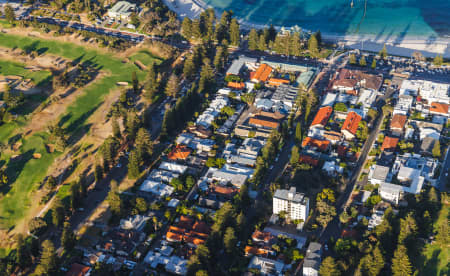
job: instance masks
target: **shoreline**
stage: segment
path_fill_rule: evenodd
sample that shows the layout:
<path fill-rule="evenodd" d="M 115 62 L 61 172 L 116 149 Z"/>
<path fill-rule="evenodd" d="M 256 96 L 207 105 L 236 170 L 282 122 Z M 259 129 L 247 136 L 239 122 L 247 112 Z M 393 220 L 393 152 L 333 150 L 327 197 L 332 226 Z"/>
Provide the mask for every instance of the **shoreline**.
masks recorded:
<path fill-rule="evenodd" d="M 346 48 L 357 49 L 364 51 L 379 52 L 385 44 L 389 54 L 408 57 L 411 57 L 414 52 L 421 52 L 426 58 L 433 58 L 438 54 L 450 59 L 450 37 L 443 37 L 431 36 L 425 37 L 410 35 L 399 35 L 395 36 L 391 35 L 361 34 L 362 35 L 352 34 L 341 34 L 321 33 L 324 41 L 343 44 Z M 192 19 L 197 18 L 201 12 L 209 8 L 215 8 L 208 5 L 201 0 L 163 0 L 166 5 L 182 19 L 187 16 Z M 258 29 L 269 27 L 269 24 L 260 24 L 248 22 L 242 19 L 237 19 L 242 29 L 247 31 L 253 28 Z M 299 26 L 303 32 L 310 33 L 314 32 Z M 283 27 L 278 26 L 274 26 L 277 31 Z M 284 27 L 289 30 L 292 27 Z M 214 9 L 218 15 L 218 10 Z"/>

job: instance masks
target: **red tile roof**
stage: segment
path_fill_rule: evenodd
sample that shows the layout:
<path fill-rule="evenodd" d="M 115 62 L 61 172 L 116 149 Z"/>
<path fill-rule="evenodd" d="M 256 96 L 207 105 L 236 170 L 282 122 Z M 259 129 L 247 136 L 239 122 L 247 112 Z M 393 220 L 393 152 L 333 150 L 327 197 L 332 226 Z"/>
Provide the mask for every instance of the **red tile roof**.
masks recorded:
<path fill-rule="evenodd" d="M 289 80 L 277 78 L 269 78 L 268 83 L 270 85 L 274 86 L 278 86 L 282 84 L 289 84 L 290 82 Z"/>
<path fill-rule="evenodd" d="M 443 114 L 448 114 L 449 108 L 449 104 L 447 104 L 436 102 L 432 102 L 430 108 L 430 112 L 438 113 Z"/>
<path fill-rule="evenodd" d="M 230 88 L 234 89 L 241 90 L 245 88 L 245 83 L 241 82 L 228 82 L 227 86 Z"/>
<path fill-rule="evenodd" d="M 360 120 L 361 122 L 362 117 L 356 113 L 352 111 L 350 112 L 349 112 L 343 125 L 341 131 L 345 131 L 344 130 L 348 131 L 354 135 L 356 134 L 358 127 Z"/>
<path fill-rule="evenodd" d="M 319 125 L 324 126 L 327 124 L 328 120 L 332 114 L 333 108 L 329 106 L 324 107 L 320 108 L 315 117 L 311 125 L 312 126 Z"/>
<path fill-rule="evenodd" d="M 278 128 L 279 124 L 278 122 L 271 120 L 261 118 L 257 118 L 253 117 L 249 119 L 249 124 L 257 126 L 259 126 L 271 128 L 273 129 Z"/>
<path fill-rule="evenodd" d="M 251 255 L 266 256 L 269 252 L 269 250 L 264 248 L 260 248 L 252 246 L 248 246 L 248 244 L 245 248 L 245 254 L 246 256 Z"/>
<path fill-rule="evenodd" d="M 399 140 L 399 138 L 394 137 L 390 137 L 388 136 L 386 137 L 385 137 L 382 145 L 381 148 L 382 151 L 395 151 L 396 148 Z"/>
<path fill-rule="evenodd" d="M 171 160 L 183 160 L 187 159 L 190 154 L 193 151 L 189 149 L 184 145 L 178 145 L 168 154 L 168 158 Z"/>
<path fill-rule="evenodd" d="M 257 70 L 254 75 L 252 79 L 255 80 L 263 82 L 265 82 L 269 79 L 268 78 L 272 71 L 272 69 L 269 65 L 265 64 L 261 64 L 261 65 Z"/>
<path fill-rule="evenodd" d="M 405 125 L 407 120 L 407 116 L 405 115 L 399 114 L 395 114 L 392 118 L 390 125 L 390 128 L 399 129 L 403 129 Z"/>
<path fill-rule="evenodd" d="M 333 141 L 337 141 L 341 140 L 342 136 L 342 134 L 338 132 L 334 131 L 326 131 L 323 133 L 323 137 L 328 140 Z"/>
<path fill-rule="evenodd" d="M 71 268 L 66 274 L 66 276 L 83 276 L 87 274 L 91 268 L 87 266 L 76 263 L 72 264 Z"/>
<path fill-rule="evenodd" d="M 211 192 L 222 195 L 223 196 L 228 196 L 228 197 L 232 196 L 238 192 L 239 190 L 239 189 L 232 187 L 226 187 L 215 185 L 211 187 Z"/>
<path fill-rule="evenodd" d="M 321 151 L 326 151 L 328 148 L 330 144 L 330 141 L 326 140 L 321 140 L 309 137 L 307 137 L 303 140 L 302 145 L 302 147 L 315 147 L 319 149 Z"/>
<path fill-rule="evenodd" d="M 266 232 L 257 230 L 256 229 L 252 235 L 252 239 L 256 242 L 263 242 L 267 243 L 271 241 L 271 240 L 275 238 L 270 232 Z"/>
<path fill-rule="evenodd" d="M 313 166 L 317 166 L 319 162 L 320 161 L 308 155 L 300 155 L 299 161 L 302 163 L 305 163 Z"/>

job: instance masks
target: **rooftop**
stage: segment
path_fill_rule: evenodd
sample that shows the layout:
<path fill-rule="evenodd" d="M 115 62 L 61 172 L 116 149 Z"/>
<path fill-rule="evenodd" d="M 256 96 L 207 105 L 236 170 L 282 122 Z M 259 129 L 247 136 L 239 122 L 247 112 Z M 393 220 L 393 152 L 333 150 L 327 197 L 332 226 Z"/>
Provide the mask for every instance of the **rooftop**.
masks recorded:
<path fill-rule="evenodd" d="M 305 137 L 303 140 L 302 145 L 303 148 L 310 147 L 317 148 L 321 151 L 326 151 L 328 148 L 331 142 L 328 140 L 322 140 L 309 137 Z"/>
<path fill-rule="evenodd" d="M 399 141 L 399 138 L 387 136 L 384 139 L 383 143 L 381 147 L 381 150 L 384 151 L 395 151 L 396 148 Z"/>
<path fill-rule="evenodd" d="M 297 193 L 295 187 L 291 187 L 290 190 L 283 189 L 279 189 L 275 191 L 274 196 L 274 198 L 276 198 L 302 204 L 307 204 L 309 200 L 303 193 Z"/>
<path fill-rule="evenodd" d="M 311 125 L 312 126 L 318 125 L 325 126 L 327 123 L 332 113 L 333 109 L 331 106 L 326 106 L 321 108 L 320 108 L 315 117 Z"/>
<path fill-rule="evenodd" d="M 320 243 L 312 242 L 311 242 L 308 247 L 304 260 L 304 262 L 303 266 L 306 267 L 313 268 L 318 271 L 320 267 L 321 259 L 321 249 L 322 245 Z"/>
<path fill-rule="evenodd" d="M 403 129 L 405 126 L 407 120 L 407 116 L 405 115 L 399 114 L 395 114 L 392 118 L 390 125 L 391 130 L 392 128 L 399 129 Z"/>
<path fill-rule="evenodd" d="M 183 145 L 177 145 L 168 155 L 168 159 L 173 160 L 184 160 L 188 158 L 192 151 L 193 150 L 188 149 L 187 146 Z"/>
<path fill-rule="evenodd" d="M 263 63 L 260 66 L 256 71 L 252 79 L 253 80 L 262 82 L 266 82 L 268 79 L 273 69 L 268 65 Z"/>
<path fill-rule="evenodd" d="M 348 131 L 354 135 L 356 134 L 359 124 L 360 120 L 361 122 L 362 117 L 355 112 L 351 111 L 353 112 L 349 112 L 343 125 L 341 130 L 344 131 L 344 130 Z"/>
<path fill-rule="evenodd" d="M 450 105 L 448 104 L 441 103 L 437 102 L 432 102 L 430 108 L 430 112 L 439 113 L 439 114 L 448 115 L 449 111 L 449 109 Z"/>

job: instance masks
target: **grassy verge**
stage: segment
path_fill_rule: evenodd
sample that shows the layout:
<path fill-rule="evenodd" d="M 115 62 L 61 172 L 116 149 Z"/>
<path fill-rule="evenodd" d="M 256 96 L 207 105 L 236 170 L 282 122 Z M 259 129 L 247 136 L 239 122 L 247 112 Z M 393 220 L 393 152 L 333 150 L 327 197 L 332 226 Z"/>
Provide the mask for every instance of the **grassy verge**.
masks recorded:
<path fill-rule="evenodd" d="M 70 136 L 81 130 L 88 130 L 87 120 L 103 102 L 104 96 L 108 94 L 111 89 L 115 88 L 118 81 L 130 81 L 132 72 L 136 71 L 139 78 L 143 79 L 145 72 L 140 71 L 133 63 L 123 63 L 118 59 L 94 50 L 90 50 L 78 45 L 50 40 L 6 34 L 0 34 L 0 46 L 25 49 L 31 45 L 37 49 L 45 49 L 46 52 L 80 62 L 89 61 L 95 64 L 108 75 L 89 86 L 66 111 L 61 117 L 59 122 L 67 131 Z M 8 169 L 16 167 L 17 178 L 13 179 L 10 190 L 0 201 L 0 227 L 7 228 L 14 226 L 17 221 L 24 217 L 30 206 L 28 196 L 38 185 L 46 175 L 49 168 L 58 154 L 44 153 L 46 133 L 38 133 L 23 141 L 22 151 L 25 153 L 34 151 L 43 154 L 41 159 L 22 159 L 21 164 L 8 163 Z"/>

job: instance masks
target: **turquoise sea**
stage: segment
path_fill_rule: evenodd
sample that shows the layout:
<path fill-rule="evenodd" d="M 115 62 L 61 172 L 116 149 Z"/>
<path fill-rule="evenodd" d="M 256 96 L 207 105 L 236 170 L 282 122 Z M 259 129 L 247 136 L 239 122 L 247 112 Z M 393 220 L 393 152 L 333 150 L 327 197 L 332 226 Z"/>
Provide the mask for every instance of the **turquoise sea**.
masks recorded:
<path fill-rule="evenodd" d="M 207 4 L 220 11 L 227 10 L 232 10 L 236 16 L 250 23 L 265 25 L 285 26 L 289 27 L 297 25 L 305 29 L 314 31 L 319 30 L 323 33 L 341 35 L 345 34 L 354 35 L 369 35 L 389 37 L 419 37 L 423 38 L 440 37 L 450 37 L 450 0 L 353 0 L 353 7 L 351 6 L 352 0 L 202 0 Z"/>

